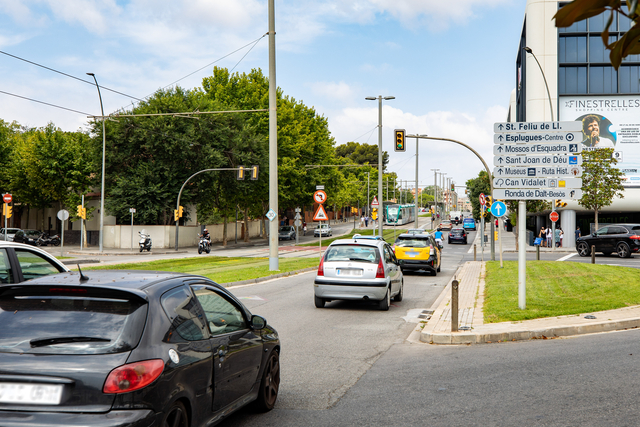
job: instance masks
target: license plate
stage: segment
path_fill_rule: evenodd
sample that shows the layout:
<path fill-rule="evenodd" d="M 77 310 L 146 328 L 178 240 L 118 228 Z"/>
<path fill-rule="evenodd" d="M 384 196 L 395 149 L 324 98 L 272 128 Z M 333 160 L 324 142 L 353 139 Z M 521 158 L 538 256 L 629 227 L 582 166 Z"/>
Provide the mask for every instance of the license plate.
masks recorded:
<path fill-rule="evenodd" d="M 362 276 L 362 274 L 363 270 L 359 269 L 337 269 L 336 272 L 337 275 L 348 276 Z"/>
<path fill-rule="evenodd" d="M 406 255 L 413 258 L 414 257 L 418 256 L 421 253 L 413 251 L 409 251 L 405 253 L 407 254 Z"/>
<path fill-rule="evenodd" d="M 0 383 L 0 403 L 38 404 L 57 405 L 60 403 L 63 386 L 61 385 L 42 384 L 22 383 Z"/>

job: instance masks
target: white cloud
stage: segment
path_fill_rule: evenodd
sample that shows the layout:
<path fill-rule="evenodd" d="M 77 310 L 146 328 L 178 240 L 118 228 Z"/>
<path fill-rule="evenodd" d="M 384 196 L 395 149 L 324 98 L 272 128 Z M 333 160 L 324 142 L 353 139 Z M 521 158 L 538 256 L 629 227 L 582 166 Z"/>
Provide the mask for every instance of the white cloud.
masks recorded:
<path fill-rule="evenodd" d="M 309 85 L 315 95 L 334 101 L 339 101 L 345 103 L 350 102 L 354 98 L 355 94 L 354 90 L 349 85 L 342 81 L 338 83 L 332 82 L 316 82 Z"/>

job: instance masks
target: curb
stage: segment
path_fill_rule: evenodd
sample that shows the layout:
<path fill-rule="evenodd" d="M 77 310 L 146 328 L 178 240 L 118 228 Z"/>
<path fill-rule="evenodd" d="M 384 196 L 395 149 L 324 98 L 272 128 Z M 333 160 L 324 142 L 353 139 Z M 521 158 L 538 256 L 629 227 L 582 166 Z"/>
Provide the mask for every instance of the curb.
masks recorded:
<path fill-rule="evenodd" d="M 253 284 L 263 282 L 270 280 L 294 275 L 306 272 L 315 271 L 319 268 L 316 267 L 308 267 L 308 268 L 287 272 L 277 274 L 258 278 L 245 280 L 241 281 L 224 283 L 220 283 L 220 285 L 226 288 L 243 285 L 249 284 Z"/>

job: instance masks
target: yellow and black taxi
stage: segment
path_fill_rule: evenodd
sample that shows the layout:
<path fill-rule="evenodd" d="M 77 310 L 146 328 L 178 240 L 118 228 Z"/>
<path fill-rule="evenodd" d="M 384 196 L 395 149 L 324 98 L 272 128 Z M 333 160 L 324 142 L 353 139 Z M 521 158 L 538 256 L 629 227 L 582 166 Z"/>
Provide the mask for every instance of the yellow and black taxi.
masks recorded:
<path fill-rule="evenodd" d="M 422 270 L 430 271 L 435 276 L 441 269 L 441 246 L 438 245 L 433 235 L 429 233 L 410 233 L 398 235 L 394 245 L 395 254 L 402 271 L 413 270 L 413 271 Z"/>

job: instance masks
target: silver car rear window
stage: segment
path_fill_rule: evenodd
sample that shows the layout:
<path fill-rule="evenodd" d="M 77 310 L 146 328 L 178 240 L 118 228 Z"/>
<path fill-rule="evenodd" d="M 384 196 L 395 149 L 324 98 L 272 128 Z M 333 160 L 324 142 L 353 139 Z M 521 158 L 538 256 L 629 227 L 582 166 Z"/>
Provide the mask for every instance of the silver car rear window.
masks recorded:
<path fill-rule="evenodd" d="M 352 261 L 359 262 L 379 263 L 379 252 L 377 247 L 352 244 L 345 245 L 335 245 L 328 248 L 323 261 L 328 262 Z"/>

